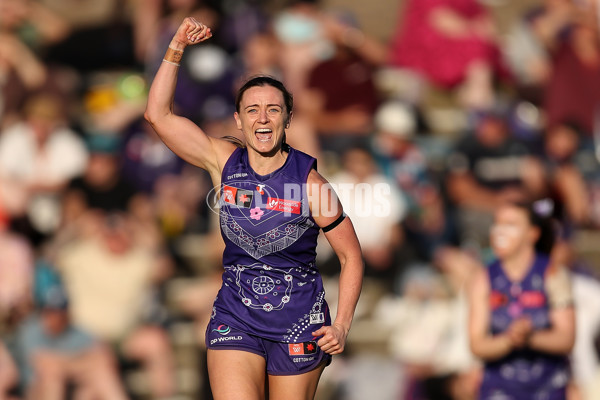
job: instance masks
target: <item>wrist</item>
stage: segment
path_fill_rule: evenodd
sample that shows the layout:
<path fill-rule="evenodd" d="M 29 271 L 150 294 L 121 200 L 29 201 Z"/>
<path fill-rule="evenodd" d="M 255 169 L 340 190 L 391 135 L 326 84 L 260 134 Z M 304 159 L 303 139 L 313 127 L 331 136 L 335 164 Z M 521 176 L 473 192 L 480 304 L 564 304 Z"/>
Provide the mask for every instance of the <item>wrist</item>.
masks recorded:
<path fill-rule="evenodd" d="M 179 67 L 183 54 L 183 49 L 180 49 L 169 46 L 167 49 L 163 58 L 163 62 L 165 62 L 176 66 Z"/>
<path fill-rule="evenodd" d="M 332 324 L 333 326 L 337 326 L 341 328 L 346 335 L 349 333 L 351 322 L 345 323 L 335 320 Z"/>
<path fill-rule="evenodd" d="M 178 40 L 174 39 L 172 39 L 168 47 L 178 51 L 182 51 L 183 52 L 187 46 L 187 44 Z"/>
<path fill-rule="evenodd" d="M 515 349 L 516 347 L 515 343 L 514 343 L 512 338 L 508 333 L 507 335 L 506 333 L 499 336 L 500 337 L 502 346 L 503 352 L 508 353 Z"/>

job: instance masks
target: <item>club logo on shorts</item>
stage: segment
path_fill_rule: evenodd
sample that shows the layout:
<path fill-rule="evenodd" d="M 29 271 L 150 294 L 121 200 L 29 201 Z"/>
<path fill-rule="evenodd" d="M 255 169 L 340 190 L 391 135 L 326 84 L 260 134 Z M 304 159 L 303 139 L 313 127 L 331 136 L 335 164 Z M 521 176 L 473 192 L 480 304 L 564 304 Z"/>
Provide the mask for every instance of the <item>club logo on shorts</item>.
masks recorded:
<path fill-rule="evenodd" d="M 289 355 L 295 356 L 314 354 L 317 352 L 317 347 L 316 342 L 312 341 L 309 342 L 288 344 Z"/>
<path fill-rule="evenodd" d="M 216 329 L 212 329 L 213 332 L 216 332 L 222 335 L 226 335 L 230 333 L 230 327 L 226 325 L 222 324 L 223 325 L 219 325 Z"/>

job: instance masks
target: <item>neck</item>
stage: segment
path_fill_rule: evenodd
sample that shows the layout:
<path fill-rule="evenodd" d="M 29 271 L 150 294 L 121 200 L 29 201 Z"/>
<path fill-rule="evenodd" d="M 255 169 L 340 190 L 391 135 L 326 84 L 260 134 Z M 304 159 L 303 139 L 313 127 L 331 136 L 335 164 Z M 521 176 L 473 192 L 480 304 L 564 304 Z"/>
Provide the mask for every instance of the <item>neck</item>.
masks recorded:
<path fill-rule="evenodd" d="M 285 150 L 281 147 L 268 154 L 260 153 L 251 148 L 248 148 L 248 161 L 253 170 L 260 175 L 266 175 L 273 172 L 283 166 L 288 156 L 288 152 L 284 151 Z"/>
<path fill-rule="evenodd" d="M 529 246 L 524 246 L 521 250 L 510 256 L 502 259 L 502 266 L 509 278 L 516 280 L 522 279 L 529 269 L 535 258 L 535 249 Z"/>

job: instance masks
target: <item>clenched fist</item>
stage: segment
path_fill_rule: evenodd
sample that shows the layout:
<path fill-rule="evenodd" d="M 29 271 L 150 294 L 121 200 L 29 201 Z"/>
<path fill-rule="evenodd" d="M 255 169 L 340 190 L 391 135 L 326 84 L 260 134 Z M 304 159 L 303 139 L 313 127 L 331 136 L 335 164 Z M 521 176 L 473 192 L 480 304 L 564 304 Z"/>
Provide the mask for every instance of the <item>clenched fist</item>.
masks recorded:
<path fill-rule="evenodd" d="M 192 17 L 186 17 L 180 25 L 171 43 L 172 46 L 181 49 L 186 46 L 196 44 L 206 40 L 212 37 L 212 32 L 207 26 Z"/>

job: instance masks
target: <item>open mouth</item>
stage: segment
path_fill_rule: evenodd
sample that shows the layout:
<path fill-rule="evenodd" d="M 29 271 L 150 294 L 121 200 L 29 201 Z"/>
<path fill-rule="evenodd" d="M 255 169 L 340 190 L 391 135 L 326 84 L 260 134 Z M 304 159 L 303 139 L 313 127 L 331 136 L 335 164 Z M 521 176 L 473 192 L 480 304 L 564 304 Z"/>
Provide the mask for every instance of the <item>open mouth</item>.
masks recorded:
<path fill-rule="evenodd" d="M 272 139 L 272 135 L 273 133 L 271 129 L 267 128 L 260 128 L 255 131 L 255 135 L 260 142 L 267 142 L 271 140 Z"/>

